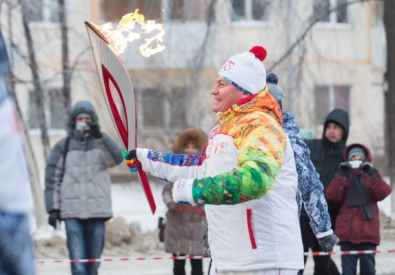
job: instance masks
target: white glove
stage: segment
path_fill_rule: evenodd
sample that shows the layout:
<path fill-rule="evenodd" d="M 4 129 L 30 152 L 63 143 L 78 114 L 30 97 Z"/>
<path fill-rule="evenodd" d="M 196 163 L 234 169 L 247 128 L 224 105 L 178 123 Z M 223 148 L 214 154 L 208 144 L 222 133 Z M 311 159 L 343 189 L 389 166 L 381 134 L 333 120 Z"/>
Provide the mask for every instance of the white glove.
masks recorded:
<path fill-rule="evenodd" d="M 193 179 L 189 179 L 189 180 L 180 178 L 182 179 L 179 179 L 173 183 L 172 194 L 173 201 L 176 203 L 190 203 L 190 204 L 195 206 L 196 204 L 193 200 L 192 195 L 192 191 Z"/>

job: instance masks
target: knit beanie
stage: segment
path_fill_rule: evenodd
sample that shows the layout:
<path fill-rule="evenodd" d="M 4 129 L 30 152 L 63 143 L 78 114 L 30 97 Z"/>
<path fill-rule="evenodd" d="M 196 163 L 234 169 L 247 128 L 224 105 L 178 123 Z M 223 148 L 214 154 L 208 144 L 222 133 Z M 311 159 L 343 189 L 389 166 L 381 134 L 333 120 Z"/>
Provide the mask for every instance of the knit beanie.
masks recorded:
<path fill-rule="evenodd" d="M 282 106 L 283 102 L 284 94 L 282 89 L 281 86 L 278 85 L 278 79 L 277 75 L 273 73 L 269 73 L 266 78 L 267 85 L 269 89 L 269 92 L 275 99 L 279 104 L 282 110 L 283 104 Z"/>
<path fill-rule="evenodd" d="M 366 157 L 366 151 L 361 147 L 355 147 L 351 149 L 348 153 L 348 160 L 350 160 L 353 156 L 358 155 L 362 156 L 364 160 Z"/>
<path fill-rule="evenodd" d="M 218 73 L 218 77 L 222 78 L 232 84 L 236 87 L 244 92 L 251 94 L 255 94 L 261 92 L 265 88 L 266 84 L 266 71 L 262 61 L 266 58 L 267 54 L 266 49 L 261 46 L 253 46 L 249 52 L 240 53 L 233 56 L 227 61 L 225 63 Z"/>
<path fill-rule="evenodd" d="M 75 119 L 89 118 L 92 119 L 91 115 L 87 113 L 82 112 L 80 113 L 77 115 L 76 115 Z"/>

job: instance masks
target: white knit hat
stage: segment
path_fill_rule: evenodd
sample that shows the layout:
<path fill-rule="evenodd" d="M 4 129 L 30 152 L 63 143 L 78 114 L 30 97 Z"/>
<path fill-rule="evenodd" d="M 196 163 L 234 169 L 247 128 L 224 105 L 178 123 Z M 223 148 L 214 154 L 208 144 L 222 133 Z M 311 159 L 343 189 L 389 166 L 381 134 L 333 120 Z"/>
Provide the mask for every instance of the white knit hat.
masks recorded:
<path fill-rule="evenodd" d="M 243 91 L 251 94 L 255 94 L 261 92 L 265 88 L 266 84 L 266 71 L 262 61 L 266 58 L 267 54 L 266 50 L 261 46 L 255 46 L 250 49 L 250 52 L 246 52 L 232 56 L 223 66 L 218 73 L 218 77 L 222 78 L 232 84 L 239 89 Z"/>

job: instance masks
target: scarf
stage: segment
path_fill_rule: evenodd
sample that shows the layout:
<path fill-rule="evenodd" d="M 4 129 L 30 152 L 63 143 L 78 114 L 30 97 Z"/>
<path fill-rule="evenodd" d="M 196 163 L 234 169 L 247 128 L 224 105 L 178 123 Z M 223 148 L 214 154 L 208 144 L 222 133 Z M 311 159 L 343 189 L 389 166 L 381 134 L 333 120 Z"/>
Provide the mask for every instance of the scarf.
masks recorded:
<path fill-rule="evenodd" d="M 350 172 L 349 176 L 350 184 L 350 188 L 348 202 L 348 207 L 359 206 L 361 212 L 364 219 L 373 219 L 374 213 L 372 201 L 370 193 L 368 189 L 362 180 L 361 176 L 357 176 Z"/>

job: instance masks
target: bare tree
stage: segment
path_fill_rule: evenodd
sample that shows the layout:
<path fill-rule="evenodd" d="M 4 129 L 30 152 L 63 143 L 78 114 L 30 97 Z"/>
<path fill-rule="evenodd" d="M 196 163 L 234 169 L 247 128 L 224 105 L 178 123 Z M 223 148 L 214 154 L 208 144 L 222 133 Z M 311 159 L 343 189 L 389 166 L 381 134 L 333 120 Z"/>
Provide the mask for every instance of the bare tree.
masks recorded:
<path fill-rule="evenodd" d="M 63 86 L 63 90 L 64 102 L 65 110 L 70 110 L 71 104 L 71 71 L 69 63 L 68 35 L 67 19 L 64 0 L 58 0 L 59 6 L 59 18 L 61 29 L 62 56 L 62 64 Z"/>
<path fill-rule="evenodd" d="M 27 19 L 29 10 L 29 4 L 23 0 L 19 0 L 20 5 L 22 13 L 22 24 L 24 29 L 26 40 L 26 44 L 28 48 L 29 64 L 32 73 L 34 88 L 34 95 L 35 101 L 37 108 L 37 112 L 39 125 L 41 132 L 41 138 L 43 146 L 45 159 L 49 156 L 50 147 L 50 143 L 48 133 L 47 120 L 45 114 L 45 96 L 43 88 L 40 79 L 39 69 L 36 61 L 36 57 L 32 38 L 31 33 Z"/>

